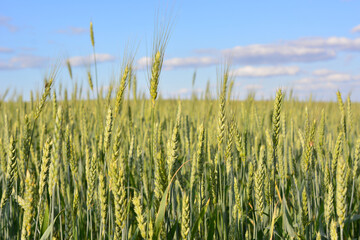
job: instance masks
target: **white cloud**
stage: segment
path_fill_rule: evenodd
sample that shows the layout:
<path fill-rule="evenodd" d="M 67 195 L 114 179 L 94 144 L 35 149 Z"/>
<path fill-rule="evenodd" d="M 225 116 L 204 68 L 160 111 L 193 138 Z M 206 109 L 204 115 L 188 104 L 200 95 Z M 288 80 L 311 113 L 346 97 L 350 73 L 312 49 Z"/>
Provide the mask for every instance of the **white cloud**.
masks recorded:
<path fill-rule="evenodd" d="M 311 73 L 316 76 L 322 76 L 331 74 L 336 72 L 335 71 L 327 69 L 319 69 L 315 70 Z"/>
<path fill-rule="evenodd" d="M 6 60 L 0 60 L 0 69 L 3 70 L 24 69 L 27 68 L 36 68 L 45 67 L 50 58 L 40 56 L 30 55 L 19 55 Z M 87 56 L 77 56 L 69 58 L 69 60 L 72 66 L 81 66 L 93 64 L 94 60 L 93 55 Z M 109 54 L 96 54 L 96 59 L 97 63 L 107 62 L 115 60 L 115 57 Z"/>
<path fill-rule="evenodd" d="M 333 50 L 319 48 L 296 46 L 285 44 L 267 44 L 261 45 L 260 43 L 256 45 L 242 46 L 237 46 L 233 48 L 229 49 L 222 50 L 222 52 L 225 56 L 229 56 L 233 61 L 237 63 L 254 64 L 271 64 L 278 63 L 301 62 L 311 62 L 323 60 L 328 60 L 333 58 L 336 56 L 336 52 Z"/>
<path fill-rule="evenodd" d="M 144 57 L 140 58 L 137 62 L 137 69 L 142 70 L 146 68 L 147 68 L 151 61 L 151 58 L 149 57 Z"/>
<path fill-rule="evenodd" d="M 176 58 L 166 59 L 163 66 L 168 70 L 171 69 L 180 68 L 184 68 L 188 67 L 192 68 L 209 66 L 218 63 L 218 60 L 212 57 L 189 57 L 185 58 Z"/>
<path fill-rule="evenodd" d="M 180 89 L 175 93 L 178 95 L 182 95 L 187 94 L 191 92 L 191 90 L 186 88 L 182 88 Z"/>
<path fill-rule="evenodd" d="M 49 59 L 44 57 L 31 55 L 19 55 L 21 56 L 16 56 L 11 58 L 8 60 L 1 60 L 0 63 L 0 69 L 3 70 L 11 70 L 18 69 L 33 68 L 44 67 L 46 63 L 47 63 Z"/>
<path fill-rule="evenodd" d="M 345 73 L 337 73 L 336 72 L 326 75 L 314 76 L 303 78 L 297 81 L 299 83 L 312 83 L 316 82 L 335 83 L 339 83 L 352 81 L 359 80 L 360 78 L 360 76 L 356 75 L 352 75 Z"/>
<path fill-rule="evenodd" d="M 349 74 L 341 73 L 335 73 L 325 76 L 327 77 L 319 78 L 323 81 L 328 82 L 344 82 L 359 79 L 359 77 L 357 76 L 353 76 Z"/>
<path fill-rule="evenodd" d="M 0 26 L 2 26 L 6 28 L 11 32 L 15 32 L 19 30 L 20 29 L 16 26 L 12 24 L 11 25 L 11 20 L 13 20 L 9 17 L 3 16 L 0 15 Z"/>
<path fill-rule="evenodd" d="M 249 91 L 252 91 L 259 90 L 263 89 L 263 85 L 257 84 L 249 84 L 243 87 L 245 88 L 245 89 Z"/>
<path fill-rule="evenodd" d="M 294 89 L 297 90 L 304 91 L 309 92 L 307 91 L 322 90 L 335 90 L 339 88 L 336 84 L 329 82 L 312 82 L 311 84 L 307 83 L 308 84 L 298 84 L 300 83 L 295 84 Z"/>
<path fill-rule="evenodd" d="M 202 55 L 206 54 L 219 57 L 223 55 L 232 59 L 235 64 L 267 64 L 282 63 L 305 62 L 314 62 L 334 59 L 339 51 L 351 51 L 355 52 L 360 51 L 360 38 L 356 38 L 352 39 L 344 37 L 330 37 L 326 38 L 318 37 L 307 37 L 289 41 L 284 41 L 267 44 L 256 44 L 244 46 L 236 46 L 232 48 L 214 51 L 214 49 L 201 49 L 194 51 L 198 54 Z"/>
<path fill-rule="evenodd" d="M 89 30 L 85 28 L 77 27 L 70 26 L 65 29 L 61 29 L 57 31 L 57 32 L 61 34 L 74 35 L 78 35 L 85 34 L 89 32 Z"/>
<path fill-rule="evenodd" d="M 185 98 L 191 98 L 192 94 L 199 95 L 202 93 L 203 93 L 203 89 L 195 88 L 197 89 L 185 88 L 180 88 L 179 90 L 172 92 L 167 93 L 166 96 L 170 98 L 177 98 L 179 97 L 184 99 Z"/>
<path fill-rule="evenodd" d="M 170 70 L 182 68 L 193 68 L 209 66 L 214 65 L 218 62 L 218 60 L 212 57 L 188 57 L 184 58 L 175 58 L 165 59 L 163 63 L 163 69 L 166 70 Z M 141 57 L 137 62 L 137 69 L 142 70 L 149 66 L 151 62 L 151 58 L 149 57 Z"/>
<path fill-rule="evenodd" d="M 94 63 L 94 55 L 92 54 L 93 55 L 85 56 L 76 56 L 69 58 L 69 60 L 72 66 L 83 66 L 90 65 Z M 96 57 L 96 62 L 99 63 L 106 62 L 110 62 L 115 60 L 115 57 L 109 54 L 104 54 L 98 53 L 95 55 Z"/>
<path fill-rule="evenodd" d="M 351 38 L 341 37 L 331 37 L 327 38 L 317 37 L 310 37 L 308 38 L 304 38 L 289 42 L 289 44 L 300 47 L 319 48 L 324 49 L 328 49 L 346 51 L 360 51 L 360 38 L 350 39 Z"/>
<path fill-rule="evenodd" d="M 294 89 L 306 91 L 317 90 L 324 90 L 339 89 L 342 87 L 349 87 L 357 83 L 360 79 L 360 75 L 353 75 L 345 73 L 340 73 L 326 69 L 320 69 L 314 71 L 312 76 L 311 76 L 297 80 L 294 84 Z"/>
<path fill-rule="evenodd" d="M 360 25 L 355 26 L 354 28 L 352 28 L 351 32 L 354 33 L 360 32 Z"/>
<path fill-rule="evenodd" d="M 2 47 L 0 47 L 0 53 L 12 53 L 13 51 L 13 49 Z"/>
<path fill-rule="evenodd" d="M 331 37 L 327 38 L 317 37 L 309 37 L 295 40 L 278 42 L 267 44 L 256 44 L 244 46 L 236 46 L 232 48 L 219 50 L 213 49 L 200 49 L 194 50 L 194 53 L 201 56 L 197 56 L 165 59 L 163 66 L 164 70 L 168 70 L 180 68 L 192 68 L 210 66 L 219 64 L 219 59 L 226 58 L 230 59 L 233 64 L 243 64 L 247 65 L 266 64 L 286 64 L 298 62 L 302 62 L 306 63 L 330 60 L 336 58 L 338 52 L 343 51 L 351 51 L 355 52 L 360 51 L 360 38 L 351 39 L 344 37 Z M 256 69 L 242 69 L 239 73 L 240 76 L 250 75 L 248 76 L 262 77 L 276 75 L 294 75 L 299 71 L 294 68 L 288 69 L 278 67 L 278 73 L 273 73 L 268 69 L 270 73 L 264 73 L 266 69 L 261 69 L 262 73 L 256 73 Z M 147 67 L 150 62 L 149 57 L 144 57 L 138 60 L 138 69 L 143 69 Z M 247 73 L 248 70 L 252 73 Z"/>
<path fill-rule="evenodd" d="M 291 75 L 295 75 L 299 73 L 300 71 L 298 67 L 294 66 L 278 66 L 260 67 L 246 66 L 244 67 L 238 68 L 232 71 L 232 75 L 240 77 L 267 77 L 278 76 Z"/>

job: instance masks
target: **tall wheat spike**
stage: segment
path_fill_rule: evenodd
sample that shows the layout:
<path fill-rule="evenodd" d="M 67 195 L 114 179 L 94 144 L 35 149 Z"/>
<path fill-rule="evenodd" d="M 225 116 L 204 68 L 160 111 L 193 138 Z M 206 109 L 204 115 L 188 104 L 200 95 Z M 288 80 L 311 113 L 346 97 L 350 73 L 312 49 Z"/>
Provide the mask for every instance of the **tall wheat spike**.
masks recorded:
<path fill-rule="evenodd" d="M 181 235 L 183 240 L 189 239 L 188 238 L 188 237 L 190 230 L 190 209 L 189 198 L 187 194 L 185 193 L 183 193 L 182 201 L 182 205 L 181 224 Z"/>
<path fill-rule="evenodd" d="M 141 235 L 143 239 L 146 239 L 146 220 L 143 213 L 141 201 L 141 197 L 136 191 L 133 200 L 134 210 L 136 214 L 136 219 L 138 223 L 138 227 L 140 231 Z"/>
<path fill-rule="evenodd" d="M 328 192 L 325 199 L 326 199 L 324 212 L 326 223 L 326 224 L 330 224 L 330 221 L 331 219 L 334 215 L 334 193 L 333 186 L 332 182 L 330 182 L 328 188 Z"/>
<path fill-rule="evenodd" d="M 101 225 L 102 229 L 101 228 L 102 237 L 105 236 L 106 230 L 106 223 L 108 208 L 107 188 L 105 177 L 102 171 L 100 171 L 99 176 L 99 183 L 98 187 L 100 204 Z"/>
<path fill-rule="evenodd" d="M 46 142 L 44 147 L 42 159 L 41 164 L 40 180 L 39 189 L 39 196 L 41 197 L 43 194 L 46 186 L 48 182 L 49 173 L 49 169 L 51 161 L 50 158 L 51 158 L 51 154 L 52 146 L 53 146 L 51 138 L 48 138 Z"/>
<path fill-rule="evenodd" d="M 277 146 L 279 141 L 280 125 L 280 116 L 282 103 L 283 97 L 282 91 L 283 90 L 279 89 L 276 94 L 276 98 L 275 98 L 273 114 L 272 121 L 272 138 L 274 155 L 276 156 Z"/>
<path fill-rule="evenodd" d="M 71 64 L 69 59 L 67 59 L 66 63 L 70 78 L 73 79 L 72 70 Z"/>
<path fill-rule="evenodd" d="M 338 240 L 337 226 L 337 222 L 333 220 L 332 219 L 330 226 L 330 232 L 331 240 Z"/>
<path fill-rule="evenodd" d="M 347 132 L 346 127 L 346 119 L 345 108 L 341 95 L 340 91 L 337 91 L 337 98 L 339 107 L 341 114 L 341 125 L 343 133 L 346 135 Z"/>
<path fill-rule="evenodd" d="M 17 155 L 16 142 L 13 136 L 10 137 L 9 150 L 9 156 L 7 169 L 6 176 L 6 187 L 3 193 L 0 204 L 0 209 L 2 209 L 10 196 L 12 191 L 14 182 L 17 175 L 16 173 L 17 169 Z"/>
<path fill-rule="evenodd" d="M 150 72 L 150 94 L 153 108 L 155 106 L 155 102 L 158 96 L 158 88 L 160 77 L 161 72 L 165 55 L 165 50 L 168 42 L 169 36 L 169 26 L 167 26 L 159 31 L 153 42 L 153 51 L 150 64 L 151 68 Z"/>
<path fill-rule="evenodd" d="M 123 99 L 124 93 L 126 89 L 127 83 L 128 85 L 128 80 L 131 67 L 128 63 L 125 67 L 125 69 L 123 70 L 121 79 L 119 88 L 118 88 L 116 96 L 115 109 L 115 113 L 119 113 L 120 110 L 122 106 Z"/>
<path fill-rule="evenodd" d="M 341 234 L 341 238 L 343 238 L 343 231 L 345 222 L 347 207 L 346 197 L 347 195 L 346 171 L 346 164 L 345 159 L 341 156 L 338 163 L 337 167 L 336 176 L 336 211 L 338 219 L 337 219 L 340 226 Z"/>
<path fill-rule="evenodd" d="M 254 179 L 255 183 L 255 200 L 256 212 L 261 222 L 263 220 L 263 216 L 265 204 L 264 199 L 264 189 L 265 169 L 264 161 L 265 155 L 265 147 L 261 146 L 260 150 L 260 154 L 256 172 L 255 173 Z"/>
<path fill-rule="evenodd" d="M 156 156 L 155 177 L 155 196 L 159 202 L 161 202 L 160 201 L 167 186 L 168 182 L 168 173 L 167 173 L 165 157 L 163 142 L 162 137 L 161 128 L 159 127 L 158 133 L 159 141 L 158 148 Z"/>
<path fill-rule="evenodd" d="M 89 162 L 90 160 L 89 165 L 87 171 L 88 178 L 87 187 L 87 203 L 88 209 L 94 208 L 93 207 L 93 202 L 95 187 L 95 182 L 97 177 L 97 173 L 98 157 L 97 152 L 94 148 L 92 157 L 90 157 Z"/>
<path fill-rule="evenodd" d="M 196 168 L 197 172 L 194 174 L 197 175 L 201 180 L 203 173 L 204 175 L 204 170 L 205 158 L 204 153 L 205 149 L 205 132 L 203 124 L 201 124 L 198 129 L 199 133 L 198 138 L 198 142 L 196 156 L 195 158 L 196 162 Z"/>
<path fill-rule="evenodd" d="M 28 170 L 26 174 L 25 187 L 25 194 L 24 198 L 25 202 L 24 209 L 24 214 L 22 227 L 21 234 L 21 239 L 29 239 L 31 235 L 32 231 L 31 232 L 32 225 L 32 221 L 34 217 L 35 212 L 34 211 L 34 207 L 35 181 L 34 176 L 31 175 L 29 171 Z"/>
<path fill-rule="evenodd" d="M 332 177 L 336 176 L 335 175 L 338 164 L 339 159 L 341 154 L 342 154 L 342 146 L 344 139 L 343 140 L 344 134 L 343 132 L 340 132 L 337 138 L 337 139 L 333 153 L 333 158 L 331 163 L 331 167 Z"/>
<path fill-rule="evenodd" d="M 168 182 L 170 182 L 172 178 L 176 171 L 180 166 L 181 165 L 179 161 L 180 161 L 180 133 L 181 109 L 181 105 L 179 105 L 178 110 L 177 116 L 174 128 L 173 129 L 171 140 L 168 151 L 168 158 L 167 162 L 168 170 Z"/>
<path fill-rule="evenodd" d="M 225 114 L 226 100 L 226 96 L 228 80 L 228 67 L 225 68 L 222 81 L 222 86 L 219 99 L 220 106 L 219 107 L 218 126 L 218 139 L 217 137 L 219 149 L 223 141 L 225 132 Z"/>
<path fill-rule="evenodd" d="M 111 189 L 114 197 L 115 213 L 115 222 L 116 226 L 115 228 L 114 239 L 121 239 L 123 227 L 124 227 L 126 215 L 126 211 L 125 207 L 127 203 L 125 187 L 125 180 L 124 171 L 125 167 L 124 162 L 124 158 L 120 153 L 119 157 L 113 158 L 110 167 L 111 171 L 110 175 L 111 183 Z M 117 146 L 115 141 L 114 150 L 116 150 Z M 114 154 L 119 154 L 118 152 Z"/>
<path fill-rule="evenodd" d="M 105 153 L 109 148 L 111 140 L 112 129 L 113 125 L 113 120 L 112 109 L 110 108 L 109 107 L 106 120 L 105 129 L 104 143 L 104 147 Z"/>

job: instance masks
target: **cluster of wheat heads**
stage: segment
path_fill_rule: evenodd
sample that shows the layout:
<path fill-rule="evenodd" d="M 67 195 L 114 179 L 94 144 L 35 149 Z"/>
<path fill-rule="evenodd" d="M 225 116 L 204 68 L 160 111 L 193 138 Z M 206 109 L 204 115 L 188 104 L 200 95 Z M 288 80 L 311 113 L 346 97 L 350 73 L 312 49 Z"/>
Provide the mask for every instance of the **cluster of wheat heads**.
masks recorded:
<path fill-rule="evenodd" d="M 150 100 L 136 91 L 136 77 L 131 58 L 124 63 L 118 84 L 110 86 L 105 95 L 99 88 L 93 88 L 91 73 L 87 75 L 91 91 L 98 91 L 94 100 L 81 98 L 82 90 L 76 86 L 70 97 L 66 89 L 55 90 L 53 84 L 56 78 L 56 68 L 45 82 L 43 92 L 25 102 L 20 98 L 16 101 L 1 102 L 0 135 L 0 239 L 292 239 L 358 239 L 360 235 L 360 180 L 359 176 L 360 138 L 358 130 L 360 126 L 359 104 L 346 100 L 338 92 L 338 103 L 300 102 L 278 90 L 274 101 L 255 101 L 251 95 L 244 101 L 231 100 L 231 80 L 228 67 L 222 72 L 218 99 L 211 98 L 208 91 L 201 97 L 194 96 L 189 100 L 165 100 L 160 97 L 158 86 L 167 38 L 165 34 L 154 47 L 149 73 Z M 68 61 L 69 77 L 74 77 Z M 133 98 L 125 98 L 132 91 Z M 92 46 L 95 47 L 92 29 Z"/>

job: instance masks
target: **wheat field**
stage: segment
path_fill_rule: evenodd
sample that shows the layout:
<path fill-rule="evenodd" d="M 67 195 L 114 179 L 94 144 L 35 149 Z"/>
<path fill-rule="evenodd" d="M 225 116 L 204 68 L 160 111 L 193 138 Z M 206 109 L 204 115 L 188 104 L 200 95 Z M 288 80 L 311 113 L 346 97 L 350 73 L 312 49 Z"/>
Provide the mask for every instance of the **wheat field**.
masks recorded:
<path fill-rule="evenodd" d="M 231 97 L 233 82 L 228 65 L 219 70 L 219 88 L 216 98 L 212 97 L 209 87 L 201 96 L 195 94 L 189 99 L 178 100 L 162 99 L 159 93 L 159 83 L 168 35 L 160 35 L 154 45 L 149 70 L 149 98 L 137 91 L 136 73 L 132 57 L 126 57 L 118 80 L 105 91 L 98 87 L 97 74 L 88 73 L 86 77 L 90 87 L 87 96 L 74 81 L 74 90 L 69 94 L 67 89 L 55 88 L 58 66 L 46 77 L 42 91 L 32 94 L 30 101 L 24 101 L 21 96 L 15 101 L 0 101 L 0 113 L 0 239 L 360 239 L 360 180 L 359 173 L 360 143 L 360 105 L 338 92 L 334 102 L 299 101 L 288 92 L 278 89 L 275 99 L 267 101 L 255 101 L 252 93 L 242 102 Z M 72 65 L 67 61 L 68 77 L 72 79 Z M 91 24 L 91 43 L 95 53 L 94 35 Z"/>

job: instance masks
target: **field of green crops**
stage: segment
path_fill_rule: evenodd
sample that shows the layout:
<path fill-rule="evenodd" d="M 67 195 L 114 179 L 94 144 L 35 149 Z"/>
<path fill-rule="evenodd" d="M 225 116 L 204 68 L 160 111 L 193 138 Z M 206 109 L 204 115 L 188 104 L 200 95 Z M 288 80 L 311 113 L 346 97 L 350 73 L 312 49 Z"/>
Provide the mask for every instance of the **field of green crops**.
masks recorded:
<path fill-rule="evenodd" d="M 97 88 L 97 74 L 88 73 L 89 92 L 84 93 L 74 79 L 74 89 L 71 93 L 62 88 L 55 88 L 58 68 L 54 67 L 52 73 L 44 80 L 44 88 L 36 94 L 31 93 L 31 100 L 26 102 L 20 97 L 15 101 L 0 101 L 0 239 L 360 239 L 360 179 L 359 174 L 360 144 L 360 105 L 338 93 L 334 95 L 334 102 L 301 102 L 279 88 L 273 101 L 255 101 L 251 93 L 245 101 L 232 101 L 231 93 L 233 80 L 227 65 L 218 73 L 219 85 L 216 98 L 211 96 L 209 87 L 202 95 L 186 100 L 166 100 L 159 97 L 159 84 L 167 39 L 166 33 L 155 42 L 149 69 L 149 94 L 139 94 L 136 88 L 136 74 L 132 57 L 125 58 L 119 79 L 105 90 Z M 72 79 L 72 67 L 68 61 L 68 77 Z M 91 31 L 92 46 L 95 46 L 93 32 Z"/>

